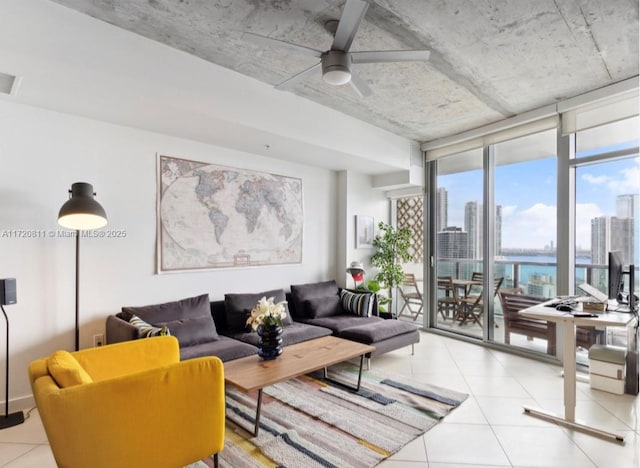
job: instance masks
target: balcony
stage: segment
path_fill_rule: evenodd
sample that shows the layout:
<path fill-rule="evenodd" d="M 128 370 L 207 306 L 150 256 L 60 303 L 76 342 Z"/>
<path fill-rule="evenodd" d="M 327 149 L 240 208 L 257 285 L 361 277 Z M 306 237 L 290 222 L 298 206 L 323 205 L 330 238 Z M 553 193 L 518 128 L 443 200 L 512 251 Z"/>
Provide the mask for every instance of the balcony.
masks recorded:
<path fill-rule="evenodd" d="M 521 261 L 495 260 L 494 265 L 495 276 L 503 276 L 504 280 L 500 289 L 521 287 L 525 294 L 549 298 L 556 297 L 557 263 L 544 261 Z M 482 271 L 482 261 L 469 259 L 439 259 L 437 266 L 437 275 L 463 279 L 471 279 L 473 272 Z M 577 263 L 575 273 L 576 285 L 586 282 L 606 293 L 608 288 L 608 265 L 593 265 L 589 263 Z M 482 339 L 482 329 L 476 322 L 468 321 L 463 324 L 450 318 L 445 320 L 439 313 L 436 319 L 436 328 Z M 523 335 L 512 334 L 510 345 L 545 355 L 547 344 L 545 340 L 534 338 L 530 339 Z M 502 310 L 499 299 L 495 298 L 493 305 L 494 309 L 494 318 L 493 341 L 497 343 L 504 343 L 504 327 Z M 607 342 L 626 347 L 626 333 L 622 330 L 608 330 Z M 407 266 L 406 271 L 414 272 L 420 275 L 422 268 L 422 264 Z M 578 355 L 579 361 L 584 350 L 579 349 Z"/>

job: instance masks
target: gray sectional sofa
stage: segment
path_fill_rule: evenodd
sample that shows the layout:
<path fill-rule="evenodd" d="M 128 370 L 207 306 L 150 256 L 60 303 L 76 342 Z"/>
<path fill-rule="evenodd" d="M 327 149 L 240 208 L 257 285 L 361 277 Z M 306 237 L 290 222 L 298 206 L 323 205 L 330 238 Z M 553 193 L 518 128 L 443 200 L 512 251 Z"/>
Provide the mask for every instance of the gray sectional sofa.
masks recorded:
<path fill-rule="evenodd" d="M 416 324 L 394 320 L 385 320 L 374 315 L 377 309 L 375 294 L 357 291 L 341 290 L 334 281 L 322 282 L 291 286 L 291 293 L 287 294 L 281 289 L 251 294 L 226 294 L 224 300 L 210 302 L 207 294 L 168 303 L 136 307 L 123 307 L 121 312 L 107 317 L 106 326 L 106 343 L 113 343 L 161 333 L 164 326 L 179 340 L 181 359 L 210 355 L 218 356 L 224 362 L 257 353 L 258 335 L 245 326 L 247 316 L 261 297 L 274 297 L 276 302 L 287 300 L 287 317 L 284 321 L 282 339 L 285 346 L 324 336 L 331 335 L 372 345 L 376 348 L 367 358 L 419 342 L 420 335 Z M 135 326 L 131 321 L 133 315 L 139 319 Z M 140 320 L 148 328 L 140 328 Z"/>
<path fill-rule="evenodd" d="M 323 282 L 291 286 L 290 303 L 290 310 L 294 321 L 305 324 L 330 329 L 334 336 L 371 345 L 377 349 L 366 356 L 368 358 L 420 342 L 420 335 L 417 326 L 413 323 L 396 320 L 387 320 L 376 316 L 377 303 L 375 294 L 365 294 L 373 304 L 366 314 L 356 309 L 360 306 L 367 308 L 366 304 L 348 305 L 349 301 L 344 299 L 343 295 L 353 294 L 357 296 L 362 295 L 362 291 L 340 290 L 334 281 Z M 336 301 L 337 296 L 340 300 Z"/>

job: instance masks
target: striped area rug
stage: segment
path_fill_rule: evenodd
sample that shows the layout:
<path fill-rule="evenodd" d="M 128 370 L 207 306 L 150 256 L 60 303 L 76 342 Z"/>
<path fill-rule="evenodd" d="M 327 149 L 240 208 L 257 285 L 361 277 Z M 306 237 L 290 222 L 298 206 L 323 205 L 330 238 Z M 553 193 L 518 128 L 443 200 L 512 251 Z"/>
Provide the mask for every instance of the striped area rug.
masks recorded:
<path fill-rule="evenodd" d="M 373 467 L 431 428 L 466 399 L 468 395 L 436 386 L 421 384 L 408 384 L 400 378 L 383 377 L 364 371 L 361 389 L 358 393 L 325 381 L 320 374 L 305 376 L 272 386 L 264 389 L 260 432 L 257 438 L 252 436 L 255 414 L 256 393 L 247 395 L 227 387 L 227 414 L 240 423 L 227 422 L 225 449 L 220 455 L 220 466 L 240 468 L 266 467 Z M 357 379 L 357 367 L 347 364 L 331 368 L 329 377 L 353 384 Z M 199 466 L 213 466 L 212 460 L 203 460 Z"/>

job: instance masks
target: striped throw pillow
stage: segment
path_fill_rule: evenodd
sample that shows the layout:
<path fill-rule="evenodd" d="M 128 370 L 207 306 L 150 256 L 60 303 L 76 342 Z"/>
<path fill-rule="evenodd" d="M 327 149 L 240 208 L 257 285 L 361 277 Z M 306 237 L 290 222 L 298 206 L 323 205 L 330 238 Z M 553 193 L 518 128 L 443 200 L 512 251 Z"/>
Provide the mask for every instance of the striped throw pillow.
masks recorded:
<path fill-rule="evenodd" d="M 369 293 L 353 293 L 345 290 L 341 290 L 340 295 L 340 299 L 344 310 L 363 317 L 370 317 L 372 314 L 374 300 L 373 299 L 373 294 Z"/>
<path fill-rule="evenodd" d="M 135 326 L 138 330 L 138 338 L 146 337 L 146 338 L 154 336 L 167 336 L 171 334 L 167 326 L 157 327 L 146 322 L 137 316 L 133 314 L 129 321 L 129 323 Z"/>

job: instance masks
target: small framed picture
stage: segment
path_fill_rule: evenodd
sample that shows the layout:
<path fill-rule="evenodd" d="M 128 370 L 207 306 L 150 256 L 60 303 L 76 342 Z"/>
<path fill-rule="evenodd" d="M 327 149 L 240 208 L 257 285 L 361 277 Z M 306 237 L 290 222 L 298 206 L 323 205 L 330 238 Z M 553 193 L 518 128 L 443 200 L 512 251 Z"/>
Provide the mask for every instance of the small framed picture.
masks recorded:
<path fill-rule="evenodd" d="M 356 248 L 373 248 L 374 230 L 374 221 L 373 217 L 356 215 L 356 243 Z"/>

